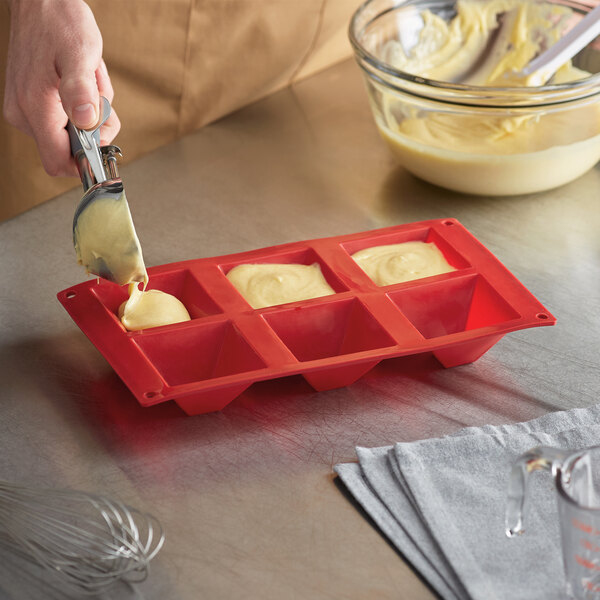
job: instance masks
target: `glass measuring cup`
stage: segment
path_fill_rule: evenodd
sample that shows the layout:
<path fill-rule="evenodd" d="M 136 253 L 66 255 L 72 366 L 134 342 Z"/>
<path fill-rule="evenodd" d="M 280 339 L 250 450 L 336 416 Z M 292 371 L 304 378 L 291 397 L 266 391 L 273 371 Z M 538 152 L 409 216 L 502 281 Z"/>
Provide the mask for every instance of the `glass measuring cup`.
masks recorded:
<path fill-rule="evenodd" d="M 515 463 L 510 474 L 506 518 L 506 532 L 509 538 L 524 532 L 523 522 L 528 500 L 527 492 L 529 475 L 536 470 L 547 470 L 551 472 L 555 481 L 566 582 L 566 592 L 568 597 L 579 600 L 600 600 L 600 445 L 577 451 L 540 446 L 525 452 Z"/>

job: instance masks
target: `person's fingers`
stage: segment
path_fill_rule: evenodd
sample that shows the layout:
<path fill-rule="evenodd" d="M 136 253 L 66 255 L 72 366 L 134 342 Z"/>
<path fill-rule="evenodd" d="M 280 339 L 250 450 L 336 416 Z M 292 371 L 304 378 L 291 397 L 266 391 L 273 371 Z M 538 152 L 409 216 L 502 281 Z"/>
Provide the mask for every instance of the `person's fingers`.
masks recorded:
<path fill-rule="evenodd" d="M 110 78 L 104 60 L 101 60 L 100 65 L 96 71 L 95 75 L 98 89 L 100 95 L 106 97 L 111 104 L 112 104 L 114 97 L 114 92 Z"/>
<path fill-rule="evenodd" d="M 71 155 L 69 136 L 66 129 L 67 118 L 62 107 L 58 94 L 55 92 L 42 96 L 39 100 L 35 111 L 31 112 L 29 116 L 30 123 L 33 134 L 43 166 L 47 173 L 52 176 L 70 176 L 77 175 L 76 167 Z"/>
<path fill-rule="evenodd" d="M 28 135 L 32 135 L 32 131 L 30 127 L 27 119 L 19 103 L 16 80 L 20 69 L 13 63 L 18 62 L 13 58 L 13 54 L 9 48 L 7 59 L 7 63 L 3 104 L 3 115 L 7 122 Z"/>
<path fill-rule="evenodd" d="M 26 118 L 15 99 L 6 94 L 4 99 L 3 108 L 3 116 L 7 122 L 27 135 L 32 136 L 32 131 Z"/>
<path fill-rule="evenodd" d="M 96 72 L 100 64 L 102 51 L 101 38 L 93 36 L 83 42 L 81 47 L 74 45 L 64 49 L 56 55 L 56 70 L 60 78 L 59 91 L 64 110 L 72 122 L 81 129 L 89 129 L 97 123 L 99 118 L 99 93 Z"/>
<path fill-rule="evenodd" d="M 61 130 L 51 129 L 44 130 L 39 129 L 35 130 L 35 139 L 38 147 L 38 151 L 45 171 L 51 176 L 78 176 L 77 169 L 74 160 L 71 155 L 69 138 L 65 129 Z"/>
<path fill-rule="evenodd" d="M 59 90 L 64 110 L 72 122 L 81 129 L 88 129 L 94 126 L 98 122 L 99 114 L 99 95 L 94 75 L 92 74 L 80 72 L 66 71 L 66 73 L 61 79 Z"/>
<path fill-rule="evenodd" d="M 29 112 L 29 120 L 44 168 L 52 176 L 70 176 L 77 175 L 77 169 L 71 156 L 69 139 L 65 128 L 69 111 L 65 109 L 63 93 L 59 94 L 62 87 L 62 80 L 59 92 L 47 97 L 45 102 L 39 104 L 37 110 Z M 110 144 L 120 129 L 120 120 L 113 109 L 110 116 L 100 130 L 101 145 Z M 114 95 L 107 72 L 101 73 L 100 67 L 93 75 L 93 84 L 97 95 L 103 94 L 111 101 Z M 88 128 L 93 127 L 99 119 L 96 112 L 91 124 Z M 76 122 L 75 111 L 72 120 L 76 126 L 83 128 L 87 128 Z M 98 82 L 96 73 L 100 73 Z"/>
<path fill-rule="evenodd" d="M 6 72 L 6 82 L 3 106 L 3 112 L 8 122 L 35 138 L 44 168 L 51 175 L 76 175 L 76 169 L 71 155 L 69 139 L 65 127 L 68 118 L 81 129 L 92 129 L 98 122 L 100 93 L 112 101 L 114 94 L 107 71 L 102 61 L 102 38 L 89 5 L 83 0 L 53 0 L 53 2 L 40 2 L 34 19 L 28 2 L 15 2 L 11 9 L 11 23 Z M 115 116 L 106 125 L 104 136 L 111 140 L 119 130 L 119 119 Z"/>
<path fill-rule="evenodd" d="M 113 109 L 110 116 L 100 130 L 100 141 L 101 145 L 107 145 L 111 143 L 114 139 L 120 130 L 121 124 L 116 112 Z"/>
<path fill-rule="evenodd" d="M 106 145 L 111 143 L 119 132 L 121 126 L 120 121 L 113 107 L 111 107 L 111 115 L 101 128 L 100 133 L 101 145 Z M 114 97 L 114 92 L 104 60 L 101 60 L 101 64 L 96 71 L 96 79 L 100 95 L 106 97 L 111 104 Z"/>

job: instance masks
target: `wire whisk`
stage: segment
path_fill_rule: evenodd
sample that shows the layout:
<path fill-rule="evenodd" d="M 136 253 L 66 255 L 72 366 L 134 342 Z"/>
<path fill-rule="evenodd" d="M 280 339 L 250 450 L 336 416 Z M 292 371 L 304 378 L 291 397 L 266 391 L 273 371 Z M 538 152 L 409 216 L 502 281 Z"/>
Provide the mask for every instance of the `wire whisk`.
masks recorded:
<path fill-rule="evenodd" d="M 71 589 L 89 595 L 101 593 L 119 580 L 135 583 L 143 581 L 148 575 L 150 561 L 156 556 L 165 541 L 161 525 L 156 518 L 104 496 L 72 490 L 41 489 L 0 482 L 0 544 L 47 570 Z"/>

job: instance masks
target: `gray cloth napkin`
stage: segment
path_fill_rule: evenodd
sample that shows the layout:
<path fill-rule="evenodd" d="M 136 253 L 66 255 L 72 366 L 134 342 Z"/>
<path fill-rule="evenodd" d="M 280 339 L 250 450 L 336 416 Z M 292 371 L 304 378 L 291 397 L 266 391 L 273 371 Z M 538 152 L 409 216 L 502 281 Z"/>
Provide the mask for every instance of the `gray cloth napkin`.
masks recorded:
<path fill-rule="evenodd" d="M 503 600 L 558 600 L 564 598 L 564 579 L 557 509 L 552 476 L 547 472 L 534 473 L 528 493 L 531 497 L 523 535 L 510 540 L 503 531 L 509 473 L 514 462 L 523 452 L 540 445 L 577 449 L 600 444 L 600 404 L 592 407 L 551 413 L 533 421 L 508 425 L 464 429 L 451 436 L 371 449 L 356 447 L 358 463 L 342 463 L 333 467 L 343 483 L 389 539 L 444 599 Z"/>

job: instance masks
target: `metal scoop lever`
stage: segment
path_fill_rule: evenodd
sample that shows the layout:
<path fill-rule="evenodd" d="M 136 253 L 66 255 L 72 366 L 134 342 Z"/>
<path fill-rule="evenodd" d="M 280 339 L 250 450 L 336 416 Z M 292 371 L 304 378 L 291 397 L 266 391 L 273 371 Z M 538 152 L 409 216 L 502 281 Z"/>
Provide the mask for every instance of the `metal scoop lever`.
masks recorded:
<path fill-rule="evenodd" d="M 103 162 L 100 149 L 100 128 L 106 121 L 110 115 L 111 111 L 111 105 L 105 97 L 100 97 L 100 118 L 98 123 L 93 130 L 85 130 L 75 127 L 71 121 L 68 121 L 67 128 L 70 138 L 72 154 L 76 160 L 78 170 L 84 186 L 84 191 L 86 191 L 95 183 L 100 183 L 106 181 L 107 177 L 104 171 Z"/>
<path fill-rule="evenodd" d="M 93 130 L 80 130 L 69 121 L 67 125 L 71 144 L 71 151 L 76 163 L 85 193 L 75 211 L 73 223 L 73 239 L 78 260 L 88 272 L 122 285 L 139 282 L 147 283 L 148 278 L 139 241 L 133 224 L 122 181 L 118 174 L 117 157 L 122 155 L 120 149 L 115 145 L 100 146 L 100 128 L 110 115 L 111 108 L 107 98 L 101 97 L 100 108 L 101 118 Z"/>

